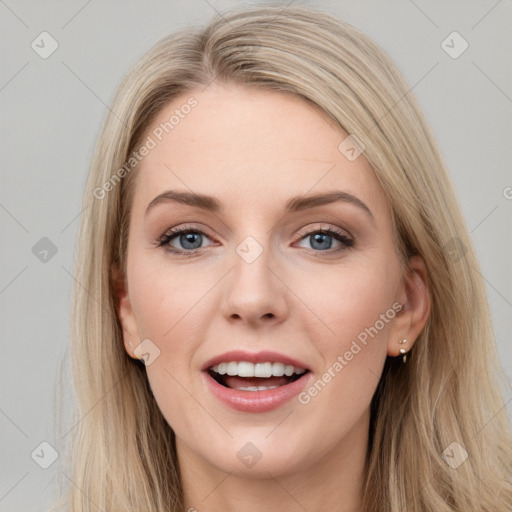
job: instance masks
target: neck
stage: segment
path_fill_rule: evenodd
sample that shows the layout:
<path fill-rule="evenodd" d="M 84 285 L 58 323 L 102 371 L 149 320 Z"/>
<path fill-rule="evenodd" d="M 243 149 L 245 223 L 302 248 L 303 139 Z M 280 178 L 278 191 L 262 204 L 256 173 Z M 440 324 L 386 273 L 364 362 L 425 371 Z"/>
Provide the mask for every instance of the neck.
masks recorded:
<path fill-rule="evenodd" d="M 368 439 L 369 414 L 365 414 L 349 433 L 335 446 L 306 468 L 282 468 L 261 472 L 256 476 L 222 471 L 191 450 L 177 439 L 177 447 L 184 498 L 184 512 L 237 512 L 241 510 L 245 512 L 259 512 L 263 510 L 278 510 L 282 512 L 289 512 L 321 510 L 327 512 L 362 512 L 362 502 L 366 452 Z M 308 446 L 309 451 L 315 446 Z"/>

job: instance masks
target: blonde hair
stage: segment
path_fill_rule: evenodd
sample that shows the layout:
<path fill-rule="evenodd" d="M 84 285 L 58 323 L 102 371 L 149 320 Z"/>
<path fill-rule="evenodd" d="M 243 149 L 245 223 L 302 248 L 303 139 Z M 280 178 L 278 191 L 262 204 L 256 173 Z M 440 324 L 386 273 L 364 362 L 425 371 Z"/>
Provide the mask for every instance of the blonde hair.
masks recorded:
<path fill-rule="evenodd" d="M 327 13 L 307 7 L 283 7 L 270 4 L 223 13 L 204 28 L 188 27 L 163 38 L 141 59 L 121 83 L 104 122 L 91 163 L 84 199 L 76 262 L 72 317 L 72 370 L 77 409 L 69 443 L 71 470 L 63 500 L 72 512 L 95 510 L 160 512 L 184 509 L 173 432 L 158 408 L 147 380 L 144 365 L 130 358 L 124 350 L 111 271 L 113 264 L 125 274 L 129 217 L 136 170 L 116 174 L 136 150 L 156 114 L 176 96 L 206 88 L 213 81 L 297 95 L 318 108 L 348 134 L 355 135 L 365 146 L 364 156 L 371 163 L 391 206 L 398 251 L 405 268 L 410 255 L 421 255 L 427 267 L 431 308 L 429 319 L 403 366 L 388 358 L 372 404 L 365 486 L 365 512 L 455 512 L 510 511 L 512 507 L 512 453 L 509 426 L 499 386 L 505 383 L 497 358 L 486 295 L 473 246 L 436 143 L 409 87 L 389 57 L 368 36 Z M 457 468 L 445 454 L 460 458 Z"/>

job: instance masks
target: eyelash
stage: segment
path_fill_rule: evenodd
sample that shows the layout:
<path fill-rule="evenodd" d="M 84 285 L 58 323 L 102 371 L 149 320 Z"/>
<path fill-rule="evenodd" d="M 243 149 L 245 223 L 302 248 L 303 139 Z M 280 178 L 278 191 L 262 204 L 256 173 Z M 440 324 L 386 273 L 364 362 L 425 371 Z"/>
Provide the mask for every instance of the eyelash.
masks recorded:
<path fill-rule="evenodd" d="M 173 228 L 165 233 L 155 241 L 158 247 L 164 247 L 169 252 L 187 257 L 194 257 L 202 248 L 187 251 L 183 251 L 170 246 L 169 242 L 178 236 L 185 233 L 191 233 L 203 235 L 210 238 L 204 231 L 192 225 L 187 225 L 177 228 Z M 317 233 L 331 235 L 344 246 L 334 250 L 321 251 L 313 249 L 308 249 L 315 253 L 319 253 L 330 254 L 340 252 L 351 248 L 355 246 L 355 241 L 336 229 L 331 227 L 323 228 L 306 231 L 303 230 L 299 231 L 300 240 Z"/>

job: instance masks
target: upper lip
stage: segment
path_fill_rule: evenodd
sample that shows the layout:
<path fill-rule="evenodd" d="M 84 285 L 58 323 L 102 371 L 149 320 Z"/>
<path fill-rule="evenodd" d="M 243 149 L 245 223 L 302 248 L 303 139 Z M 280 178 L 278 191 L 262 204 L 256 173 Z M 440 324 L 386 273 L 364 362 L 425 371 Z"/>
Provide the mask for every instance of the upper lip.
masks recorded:
<path fill-rule="evenodd" d="M 296 359 L 280 353 L 271 351 L 249 352 L 242 350 L 233 350 L 214 357 L 205 362 L 201 370 L 206 371 L 211 367 L 221 363 L 235 361 L 239 362 L 243 361 L 253 363 L 278 362 L 307 370 L 309 370 L 306 364 Z"/>

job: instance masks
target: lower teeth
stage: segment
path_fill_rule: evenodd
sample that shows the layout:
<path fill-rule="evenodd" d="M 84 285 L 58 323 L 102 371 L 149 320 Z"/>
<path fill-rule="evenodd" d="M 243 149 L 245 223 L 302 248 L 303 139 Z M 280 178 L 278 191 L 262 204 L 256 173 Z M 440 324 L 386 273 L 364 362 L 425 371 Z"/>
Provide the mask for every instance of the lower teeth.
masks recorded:
<path fill-rule="evenodd" d="M 248 391 L 262 391 L 279 387 L 280 386 L 272 386 L 268 387 L 264 386 L 250 386 L 248 387 L 241 387 L 237 388 L 237 390 Z"/>

